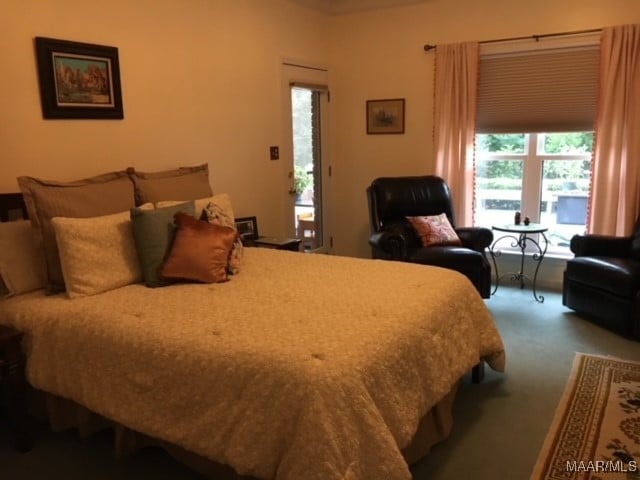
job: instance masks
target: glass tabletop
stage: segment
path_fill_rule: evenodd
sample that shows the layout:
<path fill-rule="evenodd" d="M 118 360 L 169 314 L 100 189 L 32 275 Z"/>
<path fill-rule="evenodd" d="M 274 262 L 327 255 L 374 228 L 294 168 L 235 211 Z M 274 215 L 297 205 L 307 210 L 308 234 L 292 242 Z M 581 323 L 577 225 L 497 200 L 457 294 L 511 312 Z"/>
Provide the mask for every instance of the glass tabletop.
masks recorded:
<path fill-rule="evenodd" d="M 492 226 L 492 229 L 495 230 L 504 232 L 525 234 L 532 233 L 541 233 L 546 232 L 549 228 L 537 223 L 531 223 L 528 225 L 521 224 L 517 225 L 512 223 L 513 224 L 497 225 Z"/>

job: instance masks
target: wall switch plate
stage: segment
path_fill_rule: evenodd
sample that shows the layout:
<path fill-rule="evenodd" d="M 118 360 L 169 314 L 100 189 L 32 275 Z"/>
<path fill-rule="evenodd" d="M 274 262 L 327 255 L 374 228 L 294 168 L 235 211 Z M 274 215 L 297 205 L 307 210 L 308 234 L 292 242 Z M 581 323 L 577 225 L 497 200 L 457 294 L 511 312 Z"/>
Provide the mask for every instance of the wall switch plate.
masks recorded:
<path fill-rule="evenodd" d="M 270 159 L 273 160 L 278 160 L 279 158 L 279 147 L 277 146 L 271 146 L 269 147 L 270 151 Z"/>

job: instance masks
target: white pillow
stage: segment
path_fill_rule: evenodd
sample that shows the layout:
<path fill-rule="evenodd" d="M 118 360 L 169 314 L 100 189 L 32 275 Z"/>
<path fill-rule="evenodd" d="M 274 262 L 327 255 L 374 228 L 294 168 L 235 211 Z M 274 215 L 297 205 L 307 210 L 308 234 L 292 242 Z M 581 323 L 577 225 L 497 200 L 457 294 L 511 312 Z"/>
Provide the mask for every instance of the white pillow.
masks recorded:
<path fill-rule="evenodd" d="M 141 267 L 138 259 L 129 210 L 121 213 L 89 218 L 76 218 L 54 217 L 51 221 L 55 231 L 66 289 L 71 299 L 103 292 L 142 281 Z"/>
<path fill-rule="evenodd" d="M 27 219 L 9 222 L 0 222 L 0 296 L 12 296 L 43 288 L 46 284 L 46 271 L 44 255 L 42 249 L 37 244 L 31 223 Z"/>

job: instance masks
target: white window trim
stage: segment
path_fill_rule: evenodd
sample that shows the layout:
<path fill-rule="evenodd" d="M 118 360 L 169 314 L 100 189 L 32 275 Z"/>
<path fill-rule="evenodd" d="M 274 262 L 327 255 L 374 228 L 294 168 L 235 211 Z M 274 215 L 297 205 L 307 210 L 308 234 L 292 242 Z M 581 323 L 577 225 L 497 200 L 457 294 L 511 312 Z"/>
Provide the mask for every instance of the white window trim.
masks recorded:
<path fill-rule="evenodd" d="M 476 155 L 478 159 L 487 160 L 519 160 L 523 162 L 523 177 L 521 202 L 522 216 L 529 216 L 532 223 L 540 223 L 540 206 L 542 199 L 543 168 L 545 160 L 584 160 L 591 157 L 591 153 L 579 154 L 549 154 L 542 152 L 544 145 L 544 134 L 532 133 L 525 133 L 525 140 L 524 153 L 493 153 L 483 152 Z M 567 252 L 559 251 L 557 248 L 547 252 L 546 256 L 558 258 L 569 258 L 573 255 L 567 248 Z M 515 249 L 511 252 L 509 248 L 504 248 L 504 253 L 520 253 Z"/>

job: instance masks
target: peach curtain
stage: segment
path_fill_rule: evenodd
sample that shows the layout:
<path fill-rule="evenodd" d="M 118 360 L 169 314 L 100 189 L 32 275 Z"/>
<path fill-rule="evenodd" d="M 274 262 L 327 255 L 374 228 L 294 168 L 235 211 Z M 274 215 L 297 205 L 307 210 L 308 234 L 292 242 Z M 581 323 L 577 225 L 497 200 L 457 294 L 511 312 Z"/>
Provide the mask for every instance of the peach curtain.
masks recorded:
<path fill-rule="evenodd" d="M 436 174 L 442 177 L 450 186 L 458 225 L 473 225 L 474 178 L 474 150 L 479 62 L 479 45 L 476 41 L 457 44 L 438 45 L 435 58 L 434 119 L 434 141 L 436 152 Z"/>
<path fill-rule="evenodd" d="M 640 24 L 603 28 L 601 43 L 600 80 L 598 107 L 595 132 L 595 144 L 592 175 L 592 188 L 589 213 L 588 232 L 593 233 L 615 235 L 629 235 L 640 212 Z"/>

